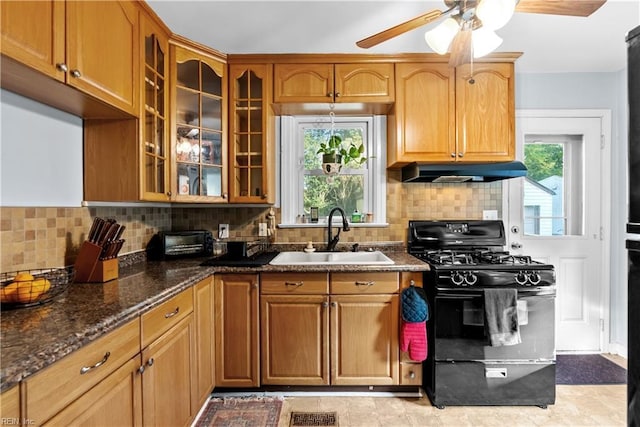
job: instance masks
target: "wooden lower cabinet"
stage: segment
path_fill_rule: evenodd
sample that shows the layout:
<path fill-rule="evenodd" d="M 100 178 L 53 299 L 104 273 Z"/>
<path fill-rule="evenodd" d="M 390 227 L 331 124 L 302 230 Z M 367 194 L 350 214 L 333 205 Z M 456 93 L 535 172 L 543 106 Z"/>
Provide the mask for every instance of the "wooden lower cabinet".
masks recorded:
<path fill-rule="evenodd" d="M 330 328 L 331 332 L 331 384 L 336 385 L 399 385 L 399 350 L 398 333 L 399 299 L 397 294 L 391 295 L 347 295 L 331 296 Z"/>
<path fill-rule="evenodd" d="M 195 348 L 196 363 L 194 371 L 194 385 L 196 392 L 195 402 L 199 408 L 208 398 L 214 387 L 215 381 L 214 310 L 214 297 L 213 276 L 203 280 L 194 286 L 194 316 L 196 333 Z"/>
<path fill-rule="evenodd" d="M 144 370 L 142 375 L 143 413 L 142 419 L 145 426 L 155 426 L 159 425 L 182 426 L 190 425 L 197 412 L 192 396 L 192 368 L 195 364 L 195 355 L 193 349 L 195 330 L 193 316 L 187 316 L 176 325 L 142 351 L 142 359 Z"/>
<path fill-rule="evenodd" d="M 260 348 L 258 315 L 259 303 L 258 274 L 221 274 L 214 276 L 215 286 L 215 313 L 216 383 L 216 387 L 258 387 L 260 382 L 260 359 L 259 354 Z"/>
<path fill-rule="evenodd" d="M 261 317 L 262 357 L 262 384 L 283 385 L 399 385 L 399 314 L 398 273 L 381 273 L 374 276 L 355 274 L 331 274 L 330 289 L 340 289 L 353 295 L 339 295 L 329 294 L 326 274 L 323 283 L 316 274 L 293 273 L 289 275 L 278 273 L 262 274 Z M 377 286 L 389 294 L 362 294 Z M 311 289 L 317 289 L 317 295 L 307 294 Z"/>
<path fill-rule="evenodd" d="M 43 425 L 50 426 L 78 426 L 82 425 L 91 426 L 142 426 L 142 414 L 139 409 L 141 405 L 141 376 L 138 370 L 140 363 L 139 357 L 130 360 L 122 366 Z M 38 424 L 38 420 L 33 420 Z"/>
<path fill-rule="evenodd" d="M 20 420 L 20 404 L 19 385 L 17 385 L 3 392 L 0 396 L 0 419 L 5 420 Z M 18 424 L 17 422 L 13 424 Z"/>
<path fill-rule="evenodd" d="M 329 385 L 329 322 L 328 295 L 261 295 L 262 384 L 313 385 Z"/>

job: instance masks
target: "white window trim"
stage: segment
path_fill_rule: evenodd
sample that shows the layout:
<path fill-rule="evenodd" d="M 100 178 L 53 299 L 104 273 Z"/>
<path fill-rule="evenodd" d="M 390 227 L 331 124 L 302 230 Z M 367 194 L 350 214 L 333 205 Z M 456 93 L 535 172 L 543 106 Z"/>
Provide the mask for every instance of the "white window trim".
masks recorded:
<path fill-rule="evenodd" d="M 304 176 L 304 154 L 302 146 L 296 143 L 300 137 L 299 133 L 301 124 L 313 121 L 329 122 L 329 116 L 281 116 L 280 121 L 280 134 L 281 154 L 279 187 L 281 212 L 281 228 L 326 227 L 326 220 L 322 217 L 319 222 L 314 224 L 308 223 L 304 224 L 296 223 L 296 218 L 300 213 L 297 208 L 302 205 L 302 192 L 298 191 Z M 366 178 L 370 184 L 365 195 L 365 203 L 369 202 L 370 210 L 374 216 L 374 222 L 353 224 L 354 227 L 373 227 L 388 226 L 386 216 L 386 116 L 375 115 L 364 117 L 335 117 L 333 122 L 350 122 L 367 120 L 369 128 L 366 151 L 370 156 L 367 166 L 368 172 Z"/>

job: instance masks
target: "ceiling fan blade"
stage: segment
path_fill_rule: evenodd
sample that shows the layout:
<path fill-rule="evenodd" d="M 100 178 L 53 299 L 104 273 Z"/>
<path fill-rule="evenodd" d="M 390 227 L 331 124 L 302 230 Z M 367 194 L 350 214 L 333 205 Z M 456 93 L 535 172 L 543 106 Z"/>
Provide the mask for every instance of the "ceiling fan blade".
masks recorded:
<path fill-rule="evenodd" d="M 454 68 L 460 65 L 471 62 L 472 52 L 472 31 L 469 27 L 458 32 L 452 42 L 451 46 L 449 62 L 449 67 Z"/>
<path fill-rule="evenodd" d="M 586 17 L 590 15 L 600 8 L 607 0 L 520 0 L 516 6 L 516 12 L 547 14 Z"/>
<path fill-rule="evenodd" d="M 437 10 L 432 10 L 428 12 L 412 19 L 371 36 L 356 42 L 356 45 L 362 48 L 369 48 L 414 29 L 433 21 L 441 16 L 444 12 Z"/>

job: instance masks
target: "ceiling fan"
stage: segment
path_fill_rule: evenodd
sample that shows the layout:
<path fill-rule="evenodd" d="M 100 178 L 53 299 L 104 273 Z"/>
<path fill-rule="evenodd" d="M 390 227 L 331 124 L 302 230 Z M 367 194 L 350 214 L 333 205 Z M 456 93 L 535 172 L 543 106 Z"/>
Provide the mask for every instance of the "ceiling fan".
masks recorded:
<path fill-rule="evenodd" d="M 449 66 L 454 67 L 471 61 L 472 57 L 481 57 L 491 52 L 501 44 L 502 39 L 494 33 L 507 23 L 514 12 L 560 15 L 586 17 L 590 15 L 602 6 L 607 0 L 443 0 L 447 9 L 443 11 L 435 9 L 361 40 L 355 44 L 362 48 L 369 48 L 409 31 L 443 18 L 440 24 L 425 34 L 426 43 L 437 53 L 444 54 L 450 51 Z"/>

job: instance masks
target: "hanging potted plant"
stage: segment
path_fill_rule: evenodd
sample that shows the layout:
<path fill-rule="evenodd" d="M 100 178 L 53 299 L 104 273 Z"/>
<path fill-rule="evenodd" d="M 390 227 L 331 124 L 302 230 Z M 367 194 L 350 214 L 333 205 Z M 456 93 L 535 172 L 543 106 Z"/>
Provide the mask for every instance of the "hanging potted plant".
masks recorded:
<path fill-rule="evenodd" d="M 343 165 L 353 162 L 360 164 L 364 163 L 367 159 L 364 155 L 364 144 L 357 145 L 355 142 L 351 142 L 347 148 L 343 147 L 342 138 L 338 135 L 330 135 L 329 140 L 320 144 L 317 154 L 322 154 L 322 168 L 324 173 L 328 175 L 333 175 L 338 174 L 341 170 Z"/>

